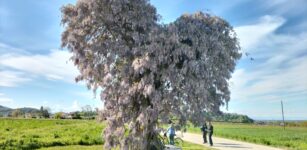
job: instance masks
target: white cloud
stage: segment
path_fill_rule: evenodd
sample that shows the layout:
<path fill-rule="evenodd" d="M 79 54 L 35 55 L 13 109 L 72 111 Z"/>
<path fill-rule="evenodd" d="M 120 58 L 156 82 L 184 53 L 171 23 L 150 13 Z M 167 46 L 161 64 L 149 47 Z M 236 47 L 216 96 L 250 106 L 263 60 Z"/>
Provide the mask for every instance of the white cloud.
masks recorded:
<path fill-rule="evenodd" d="M 53 50 L 48 54 L 34 54 L 34 55 L 15 53 L 9 53 L 9 52 L 0 56 L 0 61 L 1 59 L 0 66 L 6 67 L 6 70 L 12 69 L 17 70 L 20 72 L 24 72 L 27 76 L 28 77 L 38 76 L 39 77 L 43 77 L 49 80 L 59 80 L 72 83 L 74 82 L 74 78 L 78 75 L 78 71 L 77 69 L 69 59 L 71 56 L 70 52 L 65 51 L 57 50 Z"/>
<path fill-rule="evenodd" d="M 287 67 L 274 69 L 270 66 L 266 67 L 268 68 L 263 67 L 263 69 L 259 70 L 246 71 L 245 69 L 240 69 L 236 70 L 231 81 L 233 83 L 231 86 L 232 95 L 232 99 L 237 100 L 264 100 L 268 101 L 273 100 L 279 100 L 287 98 L 289 100 L 294 98 L 298 98 L 294 96 L 307 96 L 307 79 L 306 81 L 307 73 L 306 69 L 307 67 L 307 56 L 303 57 L 303 58 L 295 60 L 289 62 L 290 65 Z"/>
<path fill-rule="evenodd" d="M 256 60 L 247 62 L 244 59 L 240 61 L 245 63 L 244 68 L 238 68 L 236 69 L 230 82 L 232 95 L 231 96 L 232 100 L 239 101 L 251 100 L 264 101 L 275 101 L 285 99 L 289 101 L 294 100 L 306 100 L 307 94 L 307 79 L 306 81 L 307 73 L 307 32 L 294 35 L 284 34 L 277 34 L 275 31 L 286 21 L 280 17 L 264 16 L 257 24 L 238 27 L 236 29 L 241 40 L 241 43 L 247 52 L 251 52 L 252 57 Z"/>
<path fill-rule="evenodd" d="M 1 86 L 6 87 L 13 87 L 18 86 L 18 85 L 31 80 L 30 78 L 26 77 L 25 78 L 25 74 L 21 72 L 13 71 L 0 71 L 0 88 Z"/>
<path fill-rule="evenodd" d="M 25 54 L 29 54 L 29 53 L 22 49 L 11 46 L 4 43 L 1 43 L 0 41 L 0 54 L 4 54 L 9 52 L 10 53 L 14 53 Z"/>
<path fill-rule="evenodd" d="M 239 38 L 241 47 L 244 51 L 246 50 L 250 51 L 255 49 L 252 48 L 256 48 L 256 46 L 264 40 L 266 39 L 264 38 L 273 32 L 285 22 L 285 21 L 283 18 L 275 16 L 264 16 L 255 24 L 236 27 L 235 30 Z"/>
<path fill-rule="evenodd" d="M 246 114 L 256 119 L 281 119 L 280 101 L 283 100 L 286 105 L 285 106 L 286 119 L 306 119 L 306 110 L 298 106 L 306 104 L 307 92 L 307 36 L 306 30 L 297 34 L 278 33 L 277 31 L 287 20 L 277 16 L 264 16 L 255 24 L 238 27 L 234 28 L 238 33 L 244 52 L 250 53 L 255 60 L 251 61 L 244 56 L 230 81 L 231 97 L 230 108 L 231 112 Z M 292 106 L 294 103 L 299 105 Z"/>

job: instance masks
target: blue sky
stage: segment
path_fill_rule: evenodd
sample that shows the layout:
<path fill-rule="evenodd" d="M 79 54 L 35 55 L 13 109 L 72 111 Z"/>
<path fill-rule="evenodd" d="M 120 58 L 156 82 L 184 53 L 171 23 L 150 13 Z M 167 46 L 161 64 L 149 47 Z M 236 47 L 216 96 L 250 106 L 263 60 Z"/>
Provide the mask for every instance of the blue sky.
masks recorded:
<path fill-rule="evenodd" d="M 235 29 L 240 40 L 242 51 L 250 53 L 249 57 L 243 56 L 239 62 L 230 82 L 231 98 L 228 111 L 223 107 L 223 111 L 246 114 L 255 119 L 281 119 L 280 100 L 284 101 L 285 115 L 286 119 L 307 119 L 307 26 L 307 0 L 278 0 L 274 1 L 260 0 L 234 0 L 230 1 L 214 0 L 152 0 L 151 3 L 156 7 L 158 12 L 162 17 L 161 22 L 166 23 L 172 22 L 182 14 L 203 11 L 219 16 L 227 20 Z M 94 107 L 101 107 L 102 103 L 85 87 L 84 83 L 75 83 L 74 78 L 79 72 L 69 60 L 70 54 L 64 50 L 60 50 L 60 36 L 63 29 L 60 23 L 60 9 L 62 5 L 75 2 L 75 0 L 56 1 L 52 0 L 29 0 L 25 1 L 17 0 L 0 0 L 0 105 L 11 107 L 33 107 L 48 106 L 54 111 L 70 111 L 79 110 L 83 106 L 88 104 Z M 250 60 L 250 56 L 254 58 L 254 62 Z"/>

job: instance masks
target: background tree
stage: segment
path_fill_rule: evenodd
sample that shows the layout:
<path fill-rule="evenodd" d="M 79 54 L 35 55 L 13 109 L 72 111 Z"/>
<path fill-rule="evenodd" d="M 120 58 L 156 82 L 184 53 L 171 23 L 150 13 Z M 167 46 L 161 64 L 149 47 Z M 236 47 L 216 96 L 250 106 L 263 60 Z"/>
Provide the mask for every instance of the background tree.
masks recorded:
<path fill-rule="evenodd" d="M 92 115 L 92 107 L 90 105 L 86 105 L 81 108 L 82 109 L 82 113 L 83 117 L 89 119 Z"/>
<path fill-rule="evenodd" d="M 20 117 L 24 117 L 24 113 L 21 111 L 19 110 L 21 109 L 16 109 L 12 111 L 12 117 L 17 117 L 15 118 Z"/>
<path fill-rule="evenodd" d="M 72 119 L 81 119 L 81 115 L 79 111 L 75 111 L 77 112 L 73 112 L 72 115 Z"/>
<path fill-rule="evenodd" d="M 63 116 L 63 112 L 58 112 L 54 114 L 54 118 L 56 119 L 60 119 L 65 118 Z"/>
<path fill-rule="evenodd" d="M 62 35 L 62 47 L 68 48 L 73 54 L 72 59 L 80 71 L 80 75 L 76 77 L 76 81 L 85 80 L 88 87 L 94 91 L 99 87 L 103 89 L 101 93 L 101 99 L 104 103 L 104 108 L 101 117 L 107 119 L 107 126 L 104 131 L 105 148 L 109 149 L 119 145 L 121 149 L 150 149 L 159 133 L 158 118 L 165 122 L 169 120 L 170 114 L 175 115 L 181 125 L 185 124 L 188 119 L 197 126 L 204 121 L 204 113 L 209 112 L 218 112 L 221 105 L 227 104 L 230 98 L 230 92 L 228 88 L 228 82 L 235 67 L 235 63 L 241 56 L 237 39 L 232 27 L 224 19 L 199 12 L 191 15 L 183 15 L 174 22 L 167 25 L 158 24 L 158 16 L 154 7 L 146 0 L 78 0 L 76 5 L 68 5 L 62 8 L 62 22 L 65 26 L 65 30 Z"/>
<path fill-rule="evenodd" d="M 40 108 L 40 112 L 38 113 L 40 113 L 40 117 L 47 118 L 51 117 L 50 116 L 50 112 L 49 114 L 50 111 L 50 108 L 49 107 L 45 107 L 41 106 Z"/>

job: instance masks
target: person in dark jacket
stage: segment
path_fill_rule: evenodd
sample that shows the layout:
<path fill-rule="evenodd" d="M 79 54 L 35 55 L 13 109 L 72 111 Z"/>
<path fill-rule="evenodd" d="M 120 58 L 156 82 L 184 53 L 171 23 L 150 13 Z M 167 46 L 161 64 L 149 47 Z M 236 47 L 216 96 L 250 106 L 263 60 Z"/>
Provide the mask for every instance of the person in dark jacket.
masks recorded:
<path fill-rule="evenodd" d="M 213 145 L 212 137 L 214 129 L 213 128 L 213 124 L 212 126 L 211 122 L 209 122 L 209 126 L 207 132 L 208 130 L 209 138 L 209 142 L 210 146 L 214 146 Z"/>
<path fill-rule="evenodd" d="M 201 130 L 203 134 L 203 142 L 206 143 L 207 143 L 207 136 L 206 138 L 207 134 L 207 126 L 205 122 L 201 128 Z"/>

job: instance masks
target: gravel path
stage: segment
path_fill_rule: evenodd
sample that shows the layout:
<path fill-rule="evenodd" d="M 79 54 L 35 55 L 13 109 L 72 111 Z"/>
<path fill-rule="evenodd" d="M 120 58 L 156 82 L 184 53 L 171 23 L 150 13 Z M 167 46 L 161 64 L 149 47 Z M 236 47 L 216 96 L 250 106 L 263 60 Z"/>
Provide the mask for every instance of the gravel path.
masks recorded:
<path fill-rule="evenodd" d="M 212 148 L 222 150 L 280 150 L 282 149 L 267 146 L 255 144 L 244 142 L 238 141 L 222 138 L 214 137 L 213 135 L 213 144 Z M 184 140 L 192 143 L 204 145 L 210 147 L 208 144 L 203 144 L 202 135 L 198 134 L 188 133 L 184 133 L 182 139 Z M 177 135 L 181 135 L 179 132 Z"/>

